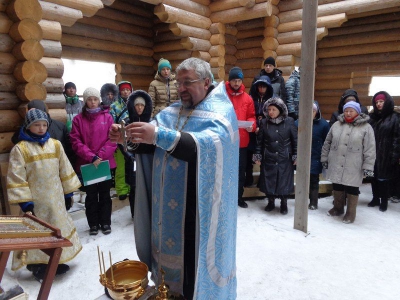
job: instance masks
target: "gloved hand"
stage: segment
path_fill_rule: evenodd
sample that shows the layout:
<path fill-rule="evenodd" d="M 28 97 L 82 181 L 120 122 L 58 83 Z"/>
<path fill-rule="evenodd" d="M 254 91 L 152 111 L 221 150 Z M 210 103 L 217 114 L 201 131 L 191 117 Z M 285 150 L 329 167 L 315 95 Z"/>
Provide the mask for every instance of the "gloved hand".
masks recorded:
<path fill-rule="evenodd" d="M 72 197 L 65 197 L 65 202 L 66 210 L 68 211 L 72 206 L 73 202 Z"/>
<path fill-rule="evenodd" d="M 296 161 L 297 157 L 297 155 L 292 155 L 292 160 L 293 162 Z"/>
<path fill-rule="evenodd" d="M 324 169 L 328 169 L 328 162 L 322 162 L 322 166 Z"/>
<path fill-rule="evenodd" d="M 261 162 L 262 158 L 262 155 L 260 154 L 253 154 L 252 158 L 253 162 L 257 162 L 257 161 Z"/>
<path fill-rule="evenodd" d="M 364 170 L 364 176 L 367 177 L 374 177 L 374 172 L 371 170 Z"/>
<path fill-rule="evenodd" d="M 32 202 L 22 202 L 24 203 L 19 203 L 19 205 L 21 209 L 24 213 L 28 213 L 29 212 L 33 214 L 34 215 L 35 215 L 33 210 L 34 208 L 34 203 Z"/>
<path fill-rule="evenodd" d="M 297 114 L 294 112 L 290 113 L 288 113 L 288 116 L 293 118 L 295 120 L 299 119 L 298 118 Z"/>

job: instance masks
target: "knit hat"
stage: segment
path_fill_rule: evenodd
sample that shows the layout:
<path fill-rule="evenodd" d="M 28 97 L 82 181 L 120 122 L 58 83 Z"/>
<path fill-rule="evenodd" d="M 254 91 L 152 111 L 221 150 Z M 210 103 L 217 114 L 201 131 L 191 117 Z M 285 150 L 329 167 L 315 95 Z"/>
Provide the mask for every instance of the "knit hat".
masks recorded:
<path fill-rule="evenodd" d="M 233 67 L 229 72 L 229 77 L 228 81 L 230 81 L 234 79 L 239 79 L 243 80 L 244 76 L 241 68 L 237 67 Z"/>
<path fill-rule="evenodd" d="M 92 87 L 90 87 L 86 89 L 83 94 L 83 98 L 85 103 L 86 103 L 87 99 L 88 98 L 92 96 L 93 96 L 99 99 L 99 100 L 101 99 L 100 94 L 100 92 L 96 89 Z"/>
<path fill-rule="evenodd" d="M 75 89 L 76 89 L 76 85 L 72 82 L 67 82 L 64 87 L 64 90 L 67 90 L 68 88 L 73 87 Z"/>
<path fill-rule="evenodd" d="M 359 103 L 354 101 L 351 101 L 347 103 L 343 106 L 343 111 L 347 108 L 352 108 L 357 111 L 358 114 L 362 113 L 361 112 L 361 108 Z"/>
<path fill-rule="evenodd" d="M 387 101 L 386 100 L 386 96 L 384 95 L 386 94 L 380 93 L 376 95 L 374 99 L 375 102 L 379 100 Z"/>
<path fill-rule="evenodd" d="M 28 103 L 27 108 L 29 110 L 33 108 L 38 109 L 39 109 L 45 112 L 47 112 L 47 108 L 44 102 L 45 101 L 39 100 L 32 100 Z"/>
<path fill-rule="evenodd" d="M 126 88 L 130 90 L 131 91 L 132 91 L 132 87 L 128 82 L 124 82 L 124 83 L 119 84 L 119 91 L 120 91 Z"/>
<path fill-rule="evenodd" d="M 39 121 L 46 121 L 47 123 L 47 125 L 49 125 L 49 121 L 48 118 L 47 113 L 39 109 L 32 109 L 28 111 L 25 116 L 25 121 L 24 126 L 27 130 L 34 122 Z"/>
<path fill-rule="evenodd" d="M 145 106 L 145 101 L 143 97 L 137 97 L 134 101 L 134 106 L 138 105 L 136 104 L 141 104 Z"/>
<path fill-rule="evenodd" d="M 169 61 L 165 59 L 161 58 L 159 61 L 158 65 L 158 69 L 159 73 L 164 67 L 170 68 L 168 69 L 172 69 L 172 67 Z"/>
<path fill-rule="evenodd" d="M 273 65 L 275 67 L 276 65 L 275 60 L 274 58 L 270 56 L 271 57 L 269 57 L 264 60 L 264 66 L 267 64 Z"/>

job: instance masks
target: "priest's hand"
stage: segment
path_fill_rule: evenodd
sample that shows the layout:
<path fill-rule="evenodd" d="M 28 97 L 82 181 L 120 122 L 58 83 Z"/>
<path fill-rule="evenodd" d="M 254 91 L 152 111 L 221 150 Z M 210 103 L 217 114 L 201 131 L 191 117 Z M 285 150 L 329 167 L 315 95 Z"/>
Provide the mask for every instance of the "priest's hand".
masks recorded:
<path fill-rule="evenodd" d="M 153 144 L 155 135 L 155 126 L 149 123 L 141 122 L 134 122 L 130 124 L 128 124 L 125 128 L 127 137 L 131 142 L 136 143 L 140 143 Z"/>
<path fill-rule="evenodd" d="M 120 130 L 121 126 L 122 125 L 116 124 L 112 124 L 112 125 L 109 131 L 109 138 L 111 142 L 118 143 L 123 143 L 123 138 Z"/>

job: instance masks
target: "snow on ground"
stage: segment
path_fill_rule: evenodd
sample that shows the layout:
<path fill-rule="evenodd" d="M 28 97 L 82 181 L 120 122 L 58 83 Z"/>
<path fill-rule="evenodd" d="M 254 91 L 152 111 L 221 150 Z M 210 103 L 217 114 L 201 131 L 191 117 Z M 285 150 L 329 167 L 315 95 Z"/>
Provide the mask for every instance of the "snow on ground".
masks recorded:
<path fill-rule="evenodd" d="M 371 209 L 366 205 L 371 199 L 370 185 L 363 185 L 361 191 L 355 224 L 344 224 L 341 217 L 330 217 L 325 214 L 332 206 L 332 197 L 320 198 L 318 211 L 309 211 L 308 233 L 293 229 L 294 199 L 288 200 L 289 214 L 283 217 L 279 212 L 279 200 L 276 210 L 270 214 L 264 211 L 266 200 L 248 200 L 249 208 L 238 210 L 237 257 L 238 299 L 282 300 L 331 299 L 353 300 L 400 299 L 400 265 L 399 261 L 400 239 L 399 229 L 400 211 L 400 204 L 389 203 L 388 211 L 382 214 L 377 207 Z M 133 234 L 133 227 L 128 205 L 112 214 L 112 233 L 106 236 L 101 233 L 94 237 L 89 235 L 85 217 L 75 222 L 83 247 L 82 251 L 70 264 L 71 270 L 66 274 L 55 278 L 50 294 L 49 300 L 79 299 L 83 300 L 106 299 L 103 288 L 98 280 L 99 273 L 97 244 L 104 253 L 107 267 L 109 266 L 108 251 L 112 251 L 113 263 L 126 258 L 137 259 Z M 6 282 L 18 282 L 29 295 L 29 299 L 36 299 L 40 285 L 25 268 L 15 272 L 10 271 L 10 258 L 2 285 Z"/>

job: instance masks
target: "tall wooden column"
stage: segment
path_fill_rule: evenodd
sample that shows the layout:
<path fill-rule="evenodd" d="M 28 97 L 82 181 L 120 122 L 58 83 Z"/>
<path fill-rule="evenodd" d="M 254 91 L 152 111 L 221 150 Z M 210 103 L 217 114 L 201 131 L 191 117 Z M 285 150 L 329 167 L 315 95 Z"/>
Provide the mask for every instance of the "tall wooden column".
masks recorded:
<path fill-rule="evenodd" d="M 303 1 L 303 21 L 301 51 L 301 78 L 299 111 L 298 144 L 295 198 L 294 228 L 307 233 L 308 221 L 308 205 L 309 183 L 311 155 L 312 127 L 312 109 L 314 96 L 315 74 L 316 42 L 318 0 L 311 0 L 307 1 Z"/>

